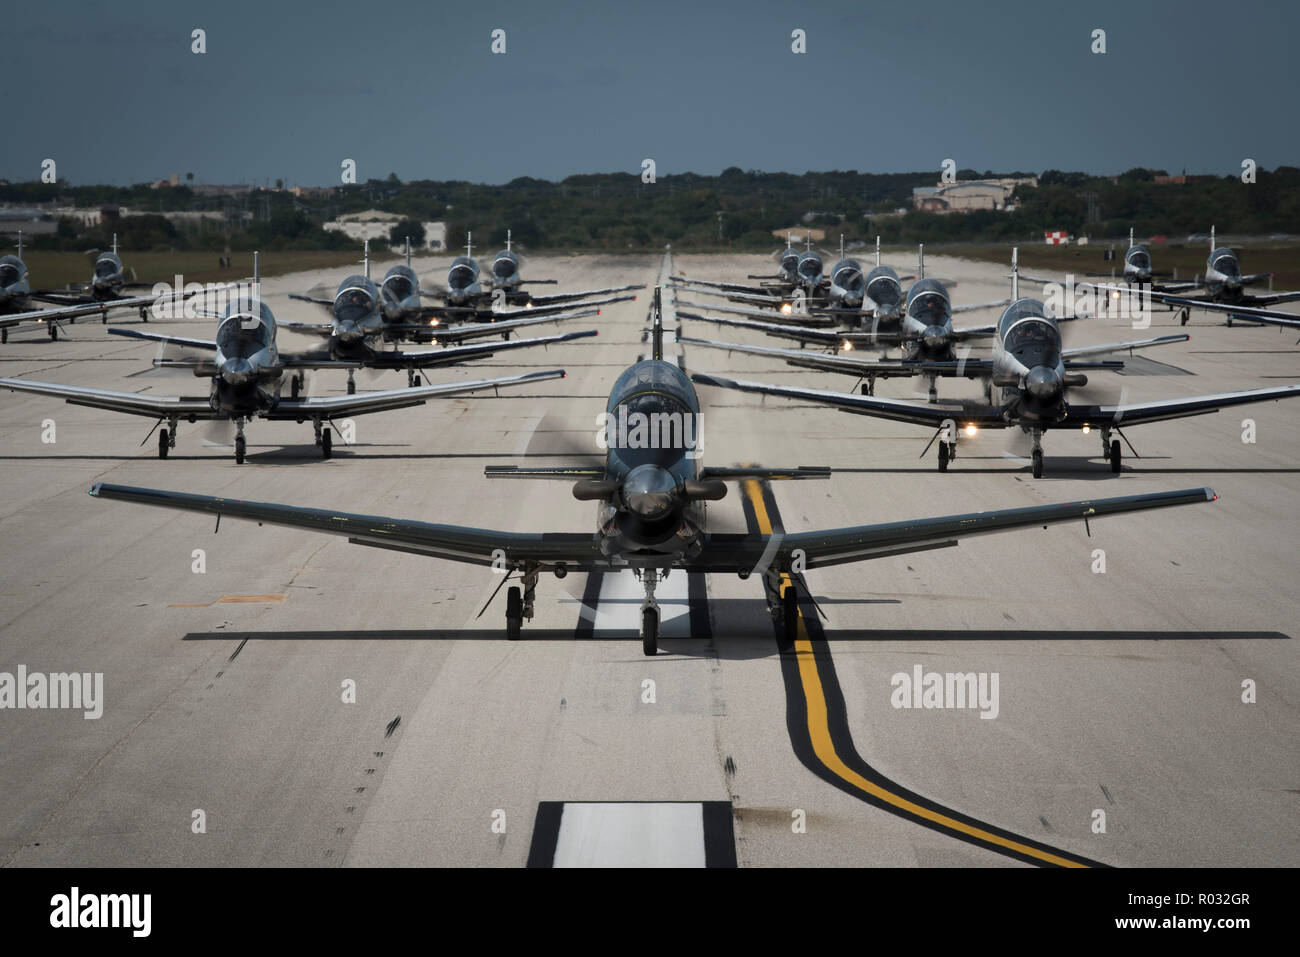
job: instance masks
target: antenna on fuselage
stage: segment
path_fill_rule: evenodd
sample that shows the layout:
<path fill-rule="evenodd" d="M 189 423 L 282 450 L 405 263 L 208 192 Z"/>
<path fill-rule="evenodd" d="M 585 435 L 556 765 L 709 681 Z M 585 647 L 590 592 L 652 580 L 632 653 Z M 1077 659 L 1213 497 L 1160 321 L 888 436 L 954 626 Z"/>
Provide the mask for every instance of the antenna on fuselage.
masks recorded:
<path fill-rule="evenodd" d="M 116 257 L 118 250 L 118 242 L 117 235 L 118 234 L 114 233 L 112 243 L 112 252 Z"/>
<path fill-rule="evenodd" d="M 918 279 L 921 280 L 925 278 L 924 255 L 923 256 L 924 244 L 918 244 Z"/>
<path fill-rule="evenodd" d="M 509 252 L 511 249 L 511 231 L 509 228 L 507 231 L 506 250 Z"/>
<path fill-rule="evenodd" d="M 877 234 L 876 241 L 875 263 L 877 267 L 881 265 L 881 237 Z"/>
<path fill-rule="evenodd" d="M 369 240 L 366 239 L 363 246 L 364 250 L 363 261 L 365 278 L 370 280 L 371 274 L 369 248 Z"/>
<path fill-rule="evenodd" d="M 1012 256 L 1011 276 L 1012 282 L 1012 297 L 1013 302 L 1019 299 L 1018 286 L 1018 247 L 1013 247 Z"/>
<path fill-rule="evenodd" d="M 657 360 L 663 360 L 663 333 L 661 299 L 661 287 L 655 286 L 652 308 L 652 327 L 651 331 L 652 359 Z"/>
<path fill-rule="evenodd" d="M 843 260 L 845 256 L 845 251 L 844 234 L 840 234 L 839 254 L 839 258 Z"/>
<path fill-rule="evenodd" d="M 410 237 L 408 236 L 404 238 L 406 247 L 405 252 L 406 264 L 409 269 L 411 265 L 412 250 L 411 247 Z"/>
<path fill-rule="evenodd" d="M 467 230 L 466 256 L 472 258 L 472 232 Z"/>
<path fill-rule="evenodd" d="M 806 251 L 811 251 L 811 235 L 809 231 L 806 235 Z"/>
<path fill-rule="evenodd" d="M 1215 237 L 1216 233 L 1214 224 L 1213 226 L 1212 224 L 1210 234 L 1210 240 L 1211 254 L 1215 248 Z"/>
<path fill-rule="evenodd" d="M 18 232 L 18 239 L 17 243 L 18 257 L 21 261 L 23 252 L 23 234 L 20 229 Z"/>
<path fill-rule="evenodd" d="M 1134 245 L 1134 239 L 1135 231 L 1134 227 L 1130 227 L 1130 250 Z"/>

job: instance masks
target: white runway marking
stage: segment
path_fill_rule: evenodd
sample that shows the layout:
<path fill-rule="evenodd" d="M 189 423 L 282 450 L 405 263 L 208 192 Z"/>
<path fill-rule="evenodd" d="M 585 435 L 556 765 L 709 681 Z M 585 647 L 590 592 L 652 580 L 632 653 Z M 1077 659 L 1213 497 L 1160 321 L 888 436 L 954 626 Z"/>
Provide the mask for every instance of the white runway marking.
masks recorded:
<path fill-rule="evenodd" d="M 565 803 L 553 863 L 553 867 L 705 867 L 703 808 L 700 803 Z"/>

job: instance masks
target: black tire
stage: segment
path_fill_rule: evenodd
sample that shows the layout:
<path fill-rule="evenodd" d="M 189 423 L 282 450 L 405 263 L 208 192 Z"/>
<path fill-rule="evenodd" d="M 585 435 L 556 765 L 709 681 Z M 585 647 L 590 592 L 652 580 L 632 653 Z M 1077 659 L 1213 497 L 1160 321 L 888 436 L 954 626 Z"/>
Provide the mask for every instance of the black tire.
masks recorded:
<path fill-rule="evenodd" d="M 246 456 L 246 442 L 244 436 L 237 436 L 235 440 L 235 459 L 237 464 L 243 464 Z"/>
<path fill-rule="evenodd" d="M 332 431 L 328 428 L 323 430 L 321 438 L 321 446 L 323 458 L 328 459 L 332 457 Z"/>
<path fill-rule="evenodd" d="M 58 337 L 58 327 L 55 325 L 51 325 L 49 329 L 49 336 L 52 341 L 57 341 Z"/>
<path fill-rule="evenodd" d="M 7 328 L 0 330 L 0 343 L 7 343 L 8 339 L 8 332 Z"/>
<path fill-rule="evenodd" d="M 158 457 L 161 459 L 166 459 L 168 454 L 169 442 L 169 432 L 167 428 L 162 428 L 159 433 Z"/>
<path fill-rule="evenodd" d="M 938 451 L 938 467 L 939 471 L 946 471 L 948 467 L 950 459 L 949 449 L 947 443 L 941 442 Z"/>
<path fill-rule="evenodd" d="M 642 608 L 642 632 L 643 654 L 652 657 L 657 655 L 657 644 L 659 620 L 658 609 L 650 607 Z"/>
<path fill-rule="evenodd" d="M 422 385 L 422 381 L 421 376 L 417 374 L 413 378 L 411 383 L 412 387 L 419 387 Z"/>
<path fill-rule="evenodd" d="M 791 583 L 786 585 L 782 594 L 782 602 L 785 640 L 789 643 L 793 643 L 798 635 L 798 627 L 799 615 L 797 590 L 795 584 Z"/>
<path fill-rule="evenodd" d="M 1122 453 L 1119 439 L 1116 439 L 1111 442 L 1109 458 L 1112 472 L 1116 474 L 1120 473 L 1122 461 Z"/>
<path fill-rule="evenodd" d="M 1043 456 L 1041 450 L 1034 450 L 1032 457 L 1032 474 L 1035 479 L 1041 478 L 1044 470 L 1043 461 Z"/>
<path fill-rule="evenodd" d="M 352 395 L 356 393 L 356 386 L 355 381 L 350 379 L 348 383 L 347 394 Z"/>
<path fill-rule="evenodd" d="M 101 323 L 102 325 L 106 325 L 106 315 L 101 315 Z"/>
<path fill-rule="evenodd" d="M 508 640 L 518 640 L 520 637 L 523 618 L 521 588 L 512 585 L 507 591 L 506 604 L 506 636 Z"/>
<path fill-rule="evenodd" d="M 296 375 L 291 378 L 291 398 L 298 399 L 300 395 L 300 380 Z"/>

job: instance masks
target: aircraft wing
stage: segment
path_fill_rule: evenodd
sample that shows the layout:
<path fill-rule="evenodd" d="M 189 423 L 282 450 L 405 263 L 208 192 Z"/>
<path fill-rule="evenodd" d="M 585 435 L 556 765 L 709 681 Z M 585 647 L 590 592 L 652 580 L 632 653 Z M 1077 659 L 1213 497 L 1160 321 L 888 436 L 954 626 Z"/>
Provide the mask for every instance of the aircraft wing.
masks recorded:
<path fill-rule="evenodd" d="M 641 290 L 646 288 L 646 284 L 633 284 L 624 286 L 599 289 L 585 290 L 577 292 L 557 294 L 544 296 L 530 296 L 531 302 L 536 306 L 565 303 L 591 296 L 604 296 L 616 293 L 634 290 Z M 623 297 L 623 299 L 633 299 L 636 297 Z"/>
<path fill-rule="evenodd" d="M 684 286 L 696 286 L 722 290 L 735 293 L 744 293 L 752 295 L 765 295 L 771 299 L 779 298 L 770 295 L 763 288 L 740 284 L 693 279 L 680 276 L 670 276 L 670 282 Z M 782 278 L 776 275 L 769 277 L 750 277 L 754 278 L 769 278 L 775 280 Z"/>
<path fill-rule="evenodd" d="M 480 358 L 487 358 L 497 353 L 515 349 L 549 345 L 599 335 L 597 330 L 583 331 L 529 339 L 514 339 L 506 341 L 450 346 L 432 350 L 392 352 L 388 351 L 377 351 L 369 364 L 376 368 L 391 369 L 422 368 L 454 364 Z"/>
<path fill-rule="evenodd" d="M 276 327 L 293 332 L 329 338 L 334 334 L 334 325 L 330 323 L 311 323 L 276 319 Z"/>
<path fill-rule="evenodd" d="M 25 323 L 59 321 L 89 315 L 102 315 L 115 306 L 121 305 L 123 301 L 113 303 L 106 302 L 91 304 L 66 306 L 55 308 L 36 310 L 4 316 L 0 316 L 0 328 L 10 328 Z M 155 302 L 153 297 L 144 300 L 148 303 Z"/>
<path fill-rule="evenodd" d="M 721 325 L 762 331 L 769 336 L 792 339 L 810 344 L 815 344 L 835 349 L 844 349 L 847 344 L 850 348 L 880 344 L 895 344 L 901 341 L 902 335 L 900 330 L 876 332 L 862 330 L 844 331 L 810 328 L 769 322 L 715 317 L 689 312 L 677 311 L 678 320 L 689 319 L 706 321 Z"/>
<path fill-rule="evenodd" d="M 834 391 L 775 385 L 741 380 L 733 380 L 696 372 L 691 377 L 695 383 L 822 404 L 844 411 L 938 428 L 950 420 L 961 425 L 973 425 L 985 428 L 1007 428 L 999 407 L 923 403 Z"/>
<path fill-rule="evenodd" d="M 954 314 L 984 309 L 1000 307 L 1008 305 L 1013 301 L 1009 298 L 1001 299 L 980 303 L 976 303 L 957 305 L 951 306 L 951 312 Z"/>
<path fill-rule="evenodd" d="M 674 306 L 698 309 L 705 309 L 753 318 L 763 322 L 773 323 L 780 322 L 816 327 L 827 327 L 837 325 L 837 320 L 835 316 L 824 314 L 814 315 L 780 311 L 751 309 L 735 306 L 703 304 L 677 299 Z M 856 310 L 853 315 L 861 315 Z M 702 316 L 696 318 L 708 318 Z"/>
<path fill-rule="evenodd" d="M 328 510 L 98 483 L 89 492 L 96 497 L 249 520 L 267 524 L 306 529 L 347 538 L 352 543 L 398 550 L 470 564 L 489 566 L 500 556 L 510 566 L 534 561 L 547 569 L 561 563 L 581 569 L 610 568 L 609 560 L 601 554 L 594 534 L 570 533 L 519 533 L 446 525 Z"/>
<path fill-rule="evenodd" d="M 599 309 L 584 309 L 575 311 L 538 315 L 534 314 L 512 319 L 462 323 L 447 327 L 416 324 L 389 323 L 384 326 L 385 331 L 424 334 L 437 341 L 453 342 L 499 335 L 505 336 L 512 331 L 537 324 L 556 322 L 599 315 Z"/>
<path fill-rule="evenodd" d="M 1186 334 L 1178 334 L 1124 342 L 1116 342 L 1097 345 L 1063 349 L 1061 355 L 1065 361 L 1127 350 L 1131 352 L 1135 350 L 1188 341 L 1191 336 Z"/>
<path fill-rule="evenodd" d="M 778 568 L 789 569 L 797 556 L 806 568 L 824 567 L 956 545 L 963 538 L 1026 528 L 1090 520 L 1107 516 L 1217 500 L 1217 495 L 1209 488 L 1192 489 L 997 510 L 788 534 L 725 534 L 708 536 L 700 554 L 681 563 L 689 571 L 731 573 L 754 570 L 765 559 Z M 484 566 L 502 561 L 515 568 L 531 562 L 546 570 L 561 564 L 582 570 L 610 568 L 613 563 L 600 552 L 595 535 L 578 533 L 515 533 L 329 510 L 110 484 L 99 482 L 89 489 L 94 497 L 304 529 L 344 537 L 350 542 Z"/>
<path fill-rule="evenodd" d="M 428 399 L 453 396 L 565 377 L 564 370 L 550 370 L 492 379 L 466 381 L 333 396 L 282 398 L 263 415 L 271 420 L 291 420 L 314 415 L 341 416 L 356 415 L 421 405 Z"/>
<path fill-rule="evenodd" d="M 175 336 L 114 327 L 109 327 L 106 332 L 114 335 L 151 341 L 155 341 L 185 347 L 210 351 L 215 351 L 217 347 L 215 340 L 210 340 Z"/>
<path fill-rule="evenodd" d="M 732 352 L 776 358 L 795 366 L 865 377 L 909 376 L 926 373 L 947 376 L 966 376 L 971 378 L 992 374 L 992 361 L 987 359 L 970 359 L 951 361 L 923 361 L 900 359 L 871 359 L 843 352 L 824 354 L 802 350 L 719 342 L 679 336 L 678 342 Z"/>
<path fill-rule="evenodd" d="M 996 324 L 990 324 L 988 325 L 959 328 L 953 328 L 952 335 L 954 341 L 963 341 L 976 338 L 987 338 L 995 336 L 997 328 Z"/>
<path fill-rule="evenodd" d="M 1253 304 L 1261 306 L 1265 306 L 1288 302 L 1300 301 L 1300 291 L 1287 291 L 1289 292 L 1271 293 L 1267 293 L 1259 295 L 1253 295 L 1250 297 Z"/>
<path fill-rule="evenodd" d="M 1148 402 L 1111 405 L 1071 406 L 1062 425 L 1067 427 L 1087 425 L 1091 427 L 1135 425 L 1215 412 L 1227 407 L 1300 396 L 1300 384 L 1236 392 Z"/>
<path fill-rule="evenodd" d="M 207 397 L 172 397 L 59 384 L 16 378 L 2 377 L 0 381 L 0 388 L 64 398 L 67 403 L 117 412 L 157 417 L 170 416 L 205 419 L 226 418 L 226 413 L 214 412 Z"/>
<path fill-rule="evenodd" d="M 1205 284 L 1199 280 L 1153 284 L 1150 294 L 1154 299 L 1159 294 L 1165 294 L 1182 292 L 1200 288 Z"/>
<path fill-rule="evenodd" d="M 1234 306 L 1226 304 L 1201 301 L 1192 299 L 1182 299 L 1170 296 L 1164 298 L 1160 301 L 1173 305 L 1184 305 L 1228 314 L 1229 318 L 1238 318 L 1268 324 L 1294 328 L 1300 327 L 1300 315 L 1276 310 L 1270 310 L 1252 306 Z M 1290 294 L 1300 298 L 1299 294 Z"/>
<path fill-rule="evenodd" d="M 588 309 L 609 304 L 634 300 L 636 296 L 612 296 L 601 299 L 563 304 L 555 304 L 492 310 L 491 314 L 492 320 L 561 313 L 567 304 L 584 309 Z M 454 317 L 458 315 L 475 316 L 482 314 L 476 306 L 443 306 L 423 307 L 423 312 L 429 315 L 444 315 Z"/>
<path fill-rule="evenodd" d="M 332 309 L 334 303 L 334 299 L 328 299 L 299 294 L 289 293 L 288 298 L 295 300 L 308 302 L 327 307 Z"/>
<path fill-rule="evenodd" d="M 762 293 L 718 290 L 695 285 L 672 284 L 672 289 L 686 292 L 760 304 L 765 304 L 778 308 L 784 300 L 779 296 Z"/>

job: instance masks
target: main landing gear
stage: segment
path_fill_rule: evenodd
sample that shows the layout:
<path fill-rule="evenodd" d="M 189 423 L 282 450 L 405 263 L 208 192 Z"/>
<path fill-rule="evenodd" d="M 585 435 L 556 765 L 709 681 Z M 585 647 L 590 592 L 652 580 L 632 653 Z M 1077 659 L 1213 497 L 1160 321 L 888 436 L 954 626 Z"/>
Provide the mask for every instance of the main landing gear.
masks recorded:
<path fill-rule="evenodd" d="M 348 373 L 347 394 L 351 395 L 356 393 L 355 374 L 355 370 L 349 368 Z"/>
<path fill-rule="evenodd" d="M 168 422 L 168 426 L 160 430 L 159 435 L 158 456 L 161 460 L 167 458 L 169 450 L 176 446 L 177 417 L 169 417 Z"/>
<path fill-rule="evenodd" d="M 315 418 L 313 422 L 315 433 L 315 444 L 322 449 L 322 458 L 328 459 L 332 457 L 332 434 L 331 429 L 322 427 L 322 423 L 319 418 Z"/>
<path fill-rule="evenodd" d="M 506 637 L 510 640 L 516 640 L 520 638 L 523 619 L 531 620 L 534 616 L 535 591 L 539 574 L 537 566 L 525 567 L 521 580 L 522 587 L 512 586 L 508 589 L 506 599 Z M 557 576 L 561 575 L 557 568 Z"/>
<path fill-rule="evenodd" d="M 246 453 L 246 442 L 244 434 L 244 419 L 236 416 L 235 421 L 237 433 L 234 444 L 235 452 L 235 459 L 237 464 L 244 464 Z"/>
<path fill-rule="evenodd" d="M 641 634 L 644 656 L 655 656 L 657 652 L 657 643 L 660 620 L 660 611 L 654 595 L 656 586 L 660 580 L 667 578 L 668 572 L 664 571 L 661 577 L 659 569 L 647 568 L 636 571 L 638 578 L 642 581 L 645 591 L 645 598 L 641 606 Z"/>
<path fill-rule="evenodd" d="M 407 369 L 408 377 L 408 387 L 417 387 L 422 384 L 420 375 L 413 369 Z"/>
<path fill-rule="evenodd" d="M 58 325 L 52 322 L 48 325 L 48 333 L 51 341 L 57 341 L 58 337 Z"/>
<path fill-rule="evenodd" d="M 1041 430 L 1036 428 L 1031 431 L 1033 443 L 1033 448 L 1031 457 L 1032 461 L 1032 474 L 1035 479 L 1042 478 L 1044 471 L 1043 458 L 1043 454 L 1041 446 Z"/>
<path fill-rule="evenodd" d="M 1103 457 L 1110 465 L 1112 473 L 1119 474 L 1121 470 L 1122 458 L 1121 445 L 1119 439 L 1111 439 L 1111 429 L 1101 429 Z"/>
<path fill-rule="evenodd" d="M 957 446 L 955 442 L 950 443 L 944 442 L 940 442 L 938 453 L 938 467 L 939 471 L 946 471 L 951 460 L 956 459 L 957 450 Z"/>
<path fill-rule="evenodd" d="M 300 398 L 301 393 L 305 386 L 305 373 L 299 372 L 291 377 L 290 382 L 291 394 L 291 398 L 296 399 Z"/>

